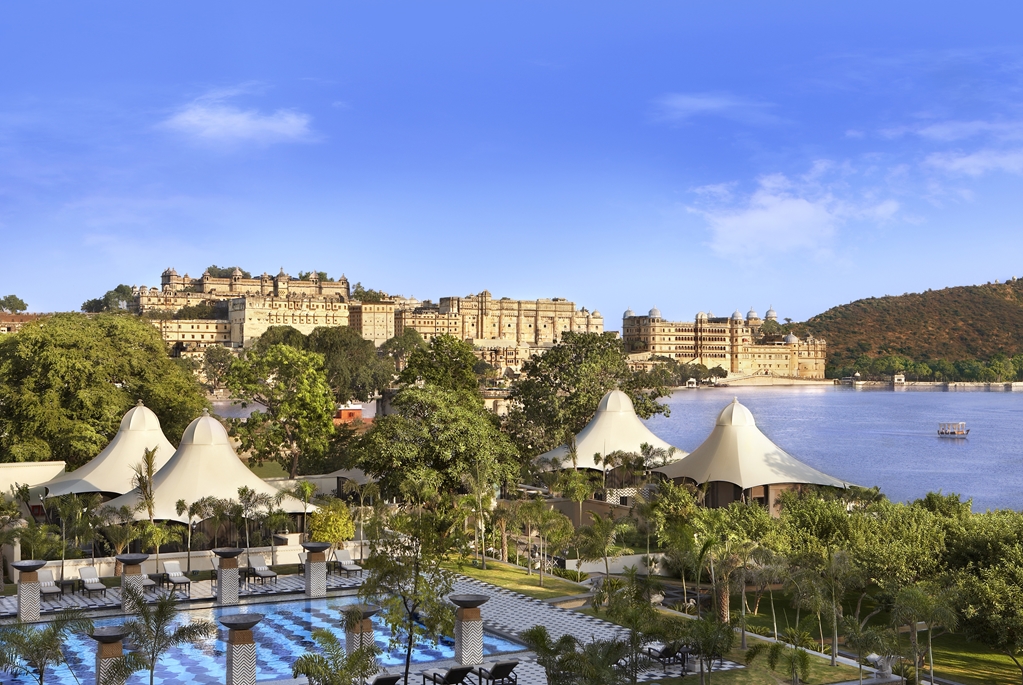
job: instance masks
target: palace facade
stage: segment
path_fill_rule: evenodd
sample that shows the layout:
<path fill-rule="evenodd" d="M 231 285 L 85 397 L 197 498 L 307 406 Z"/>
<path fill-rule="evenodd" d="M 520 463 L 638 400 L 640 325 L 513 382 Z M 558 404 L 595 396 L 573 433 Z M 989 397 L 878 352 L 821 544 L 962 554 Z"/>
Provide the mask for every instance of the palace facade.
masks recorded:
<path fill-rule="evenodd" d="M 803 341 L 793 335 L 761 335 L 761 329 L 765 321 L 777 322 L 777 313 L 770 308 L 763 320 L 752 308 L 745 317 L 737 310 L 729 317 L 717 317 L 700 311 L 693 322 L 674 322 L 663 319 L 659 310 L 654 308 L 646 315 L 637 315 L 630 309 L 623 314 L 622 334 L 626 349 L 638 359 L 656 357 L 673 358 L 680 363 L 703 364 L 710 368 L 721 366 L 732 376 L 781 376 L 823 380 L 825 376 L 826 341 L 809 336 Z"/>

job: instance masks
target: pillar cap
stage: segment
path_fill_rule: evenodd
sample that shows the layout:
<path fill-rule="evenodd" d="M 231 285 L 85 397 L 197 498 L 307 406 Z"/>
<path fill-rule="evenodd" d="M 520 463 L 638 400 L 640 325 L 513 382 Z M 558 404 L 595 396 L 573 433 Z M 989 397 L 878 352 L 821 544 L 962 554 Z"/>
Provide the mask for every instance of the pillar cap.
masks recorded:
<path fill-rule="evenodd" d="M 381 611 L 381 607 L 376 605 L 362 604 L 353 604 L 342 608 L 342 613 L 358 612 L 362 620 L 370 618 Z"/>
<path fill-rule="evenodd" d="M 246 613 L 242 614 L 233 614 L 221 616 L 218 620 L 224 626 L 232 630 L 250 630 L 264 618 L 264 614 L 254 613 Z"/>
<path fill-rule="evenodd" d="M 90 636 L 96 641 L 102 644 L 109 644 L 121 641 L 128 633 L 124 626 L 119 626 L 99 627 L 94 629 Z"/>
<path fill-rule="evenodd" d="M 37 571 L 43 567 L 47 562 L 44 560 L 24 560 L 16 562 L 12 562 L 11 566 L 20 572 L 25 573 L 29 573 Z"/>
<path fill-rule="evenodd" d="M 150 555 L 143 553 L 133 553 L 131 554 L 122 554 L 115 557 L 117 561 L 129 566 L 140 565 L 148 559 Z"/>
<path fill-rule="evenodd" d="M 479 607 L 490 599 L 488 595 L 474 594 L 453 594 L 448 597 L 449 600 L 460 608 L 466 608 L 470 609 Z"/>
<path fill-rule="evenodd" d="M 324 552 L 332 546 L 332 544 L 328 542 L 302 542 L 301 545 L 306 551 L 311 553 Z"/>
<path fill-rule="evenodd" d="M 221 558 L 234 558 L 239 556 L 244 551 L 242 548 L 224 547 L 221 547 L 210 550 L 216 555 Z"/>

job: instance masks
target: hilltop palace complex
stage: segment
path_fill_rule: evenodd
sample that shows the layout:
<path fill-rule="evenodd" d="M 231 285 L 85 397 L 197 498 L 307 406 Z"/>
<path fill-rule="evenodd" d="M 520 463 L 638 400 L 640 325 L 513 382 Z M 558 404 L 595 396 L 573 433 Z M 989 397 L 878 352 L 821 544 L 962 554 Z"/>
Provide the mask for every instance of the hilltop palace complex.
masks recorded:
<path fill-rule="evenodd" d="M 603 333 L 603 317 L 562 298 L 530 300 L 494 299 L 488 291 L 462 297 L 443 297 L 438 303 L 395 297 L 376 302 L 352 301 L 349 280 L 323 281 L 313 272 L 304 280 L 292 278 L 282 270 L 275 277 L 265 273 L 255 278 L 245 278 L 238 268 L 229 278 L 214 278 L 207 272 L 197 279 L 178 275 L 174 269 L 166 269 L 161 276 L 161 287 L 133 287 L 135 312 L 148 315 L 177 354 L 193 355 L 214 344 L 236 349 L 246 348 L 270 326 L 288 325 L 307 335 L 319 326 L 349 326 L 377 345 L 412 328 L 428 340 L 446 333 L 473 343 L 477 355 L 498 369 L 517 371 L 527 358 L 552 346 L 564 331 Z M 213 305 L 217 319 L 173 319 L 173 315 L 184 306 Z"/>

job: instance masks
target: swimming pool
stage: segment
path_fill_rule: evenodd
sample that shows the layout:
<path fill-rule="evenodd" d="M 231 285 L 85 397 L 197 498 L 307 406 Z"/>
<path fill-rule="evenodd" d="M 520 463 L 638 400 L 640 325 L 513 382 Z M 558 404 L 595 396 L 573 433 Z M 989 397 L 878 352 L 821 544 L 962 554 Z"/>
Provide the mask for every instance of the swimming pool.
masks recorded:
<path fill-rule="evenodd" d="M 344 606 L 358 601 L 353 597 L 306 600 L 184 611 L 179 614 L 180 622 L 198 618 L 214 621 L 221 615 L 236 613 L 262 613 L 265 617 L 253 630 L 257 646 L 257 681 L 291 678 L 291 667 L 296 658 L 310 649 L 318 650 L 310 634 L 316 629 L 325 627 L 344 641 L 341 613 Z M 219 635 L 197 644 L 173 648 L 161 660 L 156 671 L 156 682 L 162 685 L 221 684 L 226 680 L 225 630 L 218 622 Z M 73 635 L 64 646 L 68 664 L 47 672 L 47 683 L 62 685 L 90 685 L 95 682 L 95 660 L 96 644 L 88 635 Z M 413 649 L 413 662 L 419 664 L 454 658 L 454 649 L 450 639 L 439 643 L 420 643 Z M 382 653 L 378 659 L 385 666 L 404 664 L 403 652 L 388 653 L 389 631 L 378 615 L 374 616 L 375 640 Z M 484 633 L 484 655 L 488 656 L 523 650 L 524 646 L 489 633 Z M 0 670 L 0 683 L 30 684 L 33 680 L 26 676 L 15 677 Z M 118 625 L 124 622 L 124 617 L 96 619 L 96 627 Z M 148 685 L 148 673 L 139 673 L 127 682 Z"/>

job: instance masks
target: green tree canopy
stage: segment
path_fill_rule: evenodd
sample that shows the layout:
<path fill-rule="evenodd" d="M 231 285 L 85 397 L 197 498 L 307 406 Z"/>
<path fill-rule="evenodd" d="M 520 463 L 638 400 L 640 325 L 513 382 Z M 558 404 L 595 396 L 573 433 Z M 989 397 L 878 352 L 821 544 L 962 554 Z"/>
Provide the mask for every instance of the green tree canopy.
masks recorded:
<path fill-rule="evenodd" d="M 250 272 L 241 268 L 236 266 L 222 267 L 212 264 L 205 271 L 209 273 L 212 278 L 229 278 L 232 276 L 235 269 L 239 269 L 241 271 L 242 277 L 247 279 L 252 277 Z"/>
<path fill-rule="evenodd" d="M 351 296 L 353 300 L 366 303 L 379 302 L 388 298 L 388 294 L 382 291 L 364 288 L 361 282 L 357 282 L 353 288 Z"/>
<path fill-rule="evenodd" d="M 655 401 L 670 392 L 665 374 L 637 373 L 629 369 L 623 343 L 611 333 L 598 334 L 566 332 L 550 350 L 527 361 L 523 366 L 524 378 L 516 383 L 512 391 L 512 399 L 517 405 L 509 415 L 507 429 L 523 453 L 532 456 L 554 448 L 582 430 L 592 417 L 601 398 L 610 390 L 619 389 L 630 395 L 639 416 L 646 418 L 659 413 L 668 415 L 669 408 Z"/>
<path fill-rule="evenodd" d="M 479 381 L 474 370 L 477 360 L 471 344 L 447 334 L 434 337 L 426 346 L 413 349 L 400 376 L 401 384 L 410 385 L 421 382 L 444 390 L 478 392 Z"/>
<path fill-rule="evenodd" d="M 509 479 L 518 469 L 513 446 L 498 429 L 492 416 L 479 401 L 466 394 L 428 385 L 422 388 L 412 387 L 400 391 L 392 403 L 394 413 L 379 418 L 366 436 L 360 466 L 379 480 L 382 491 L 390 495 L 397 494 L 408 473 L 419 466 L 437 471 L 444 480 L 440 491 L 455 491 L 461 488 L 465 474 L 475 473 L 480 462 L 495 462 L 489 481 L 496 485 Z"/>
<path fill-rule="evenodd" d="M 318 327 L 307 337 L 306 344 L 309 351 L 323 355 L 327 379 L 339 404 L 355 399 L 365 401 L 389 385 L 394 375 L 394 367 L 390 359 L 380 357 L 372 341 L 364 339 L 356 330 L 346 327 Z"/>
<path fill-rule="evenodd" d="M 24 300 L 13 294 L 11 294 L 6 296 L 0 297 L 0 311 L 18 314 L 20 312 L 25 311 L 28 307 Z"/>
<path fill-rule="evenodd" d="M 417 349 L 425 347 L 426 344 L 419 332 L 412 328 L 405 328 L 402 333 L 384 342 L 379 349 L 380 353 L 389 357 L 393 360 L 396 369 L 403 369 L 409 356 Z"/>
<path fill-rule="evenodd" d="M 274 461 L 287 470 L 292 478 L 297 477 L 303 456 L 317 456 L 325 451 L 333 430 L 334 399 L 323 370 L 323 356 L 284 345 L 275 345 L 266 350 L 252 349 L 243 357 L 235 360 L 226 377 L 227 385 L 236 398 L 262 405 L 263 409 L 255 411 L 246 419 L 231 421 L 231 433 L 241 439 L 242 449 L 251 451 L 257 462 Z"/>
<path fill-rule="evenodd" d="M 257 351 L 264 352 L 273 346 L 281 344 L 288 345 L 296 349 L 303 350 L 307 350 L 307 340 L 305 335 L 292 326 L 270 326 L 264 332 L 255 342 L 254 347 Z"/>
<path fill-rule="evenodd" d="M 126 311 L 133 300 L 133 294 L 130 286 L 121 284 L 112 290 L 106 292 L 102 297 L 88 300 L 83 303 L 81 307 L 82 311 L 88 313 L 111 312 Z"/>
<path fill-rule="evenodd" d="M 208 406 L 197 380 L 173 363 L 157 330 L 147 322 L 135 317 L 106 314 L 89 317 L 79 314 L 59 314 L 24 326 L 18 333 L 0 338 L 0 451 L 0 462 L 63 459 L 74 469 L 95 456 L 117 432 L 122 415 L 140 399 L 159 416 L 165 434 L 175 443 L 189 423 Z"/>

